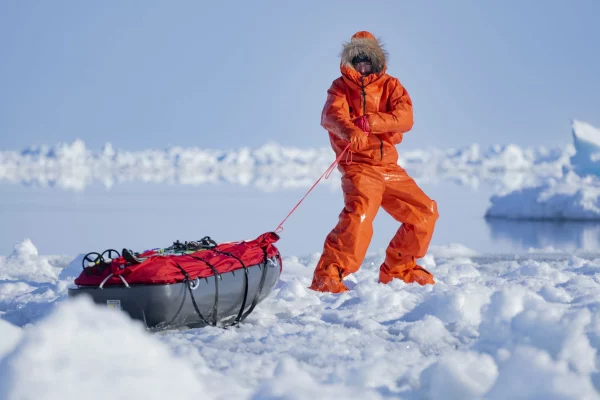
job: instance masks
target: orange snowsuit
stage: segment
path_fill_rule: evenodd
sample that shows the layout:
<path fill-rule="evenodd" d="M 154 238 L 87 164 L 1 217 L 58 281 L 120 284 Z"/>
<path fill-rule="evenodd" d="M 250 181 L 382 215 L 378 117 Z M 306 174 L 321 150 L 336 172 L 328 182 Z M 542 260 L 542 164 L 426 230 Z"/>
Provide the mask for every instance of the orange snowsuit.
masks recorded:
<path fill-rule="evenodd" d="M 345 205 L 339 216 L 339 222 L 326 238 L 322 255 L 315 269 L 311 289 L 319 291 L 340 292 L 348 290 L 342 281 L 344 277 L 358 270 L 364 259 L 373 234 L 372 224 L 380 206 L 396 220 L 402 224 L 386 249 L 386 256 L 379 273 L 379 282 L 386 283 L 395 278 L 422 284 L 434 284 L 433 275 L 415 263 L 415 259 L 423 257 L 427 251 L 438 215 L 436 202 L 427 196 L 398 164 L 398 154 L 395 146 L 402 141 L 403 135 L 413 127 L 412 102 L 406 90 L 397 79 L 386 74 L 386 55 L 373 35 L 367 32 L 357 32 L 344 47 L 340 68 L 342 76 L 333 82 L 323 109 L 321 124 L 329 133 L 330 142 L 336 155 L 340 155 L 354 135 L 367 135 L 352 122 L 361 116 L 366 115 L 370 129 L 366 146 L 347 155 L 338 166 L 342 176 L 342 187 Z M 353 68 L 351 61 L 358 54 L 366 54 L 372 62 L 373 73 L 364 77 Z"/>

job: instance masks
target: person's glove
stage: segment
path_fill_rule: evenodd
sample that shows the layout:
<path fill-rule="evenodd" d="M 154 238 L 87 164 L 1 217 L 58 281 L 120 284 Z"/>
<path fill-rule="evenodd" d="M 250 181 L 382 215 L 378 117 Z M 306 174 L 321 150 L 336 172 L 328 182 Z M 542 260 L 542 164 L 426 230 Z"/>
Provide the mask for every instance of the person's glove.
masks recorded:
<path fill-rule="evenodd" d="M 370 129 L 367 116 L 365 115 L 364 115 L 354 120 L 354 125 L 361 129 L 363 132 L 368 133 L 370 132 Z"/>
<path fill-rule="evenodd" d="M 356 131 L 351 134 L 350 138 L 350 151 L 357 152 L 367 148 L 369 144 L 368 135 L 366 132 Z"/>

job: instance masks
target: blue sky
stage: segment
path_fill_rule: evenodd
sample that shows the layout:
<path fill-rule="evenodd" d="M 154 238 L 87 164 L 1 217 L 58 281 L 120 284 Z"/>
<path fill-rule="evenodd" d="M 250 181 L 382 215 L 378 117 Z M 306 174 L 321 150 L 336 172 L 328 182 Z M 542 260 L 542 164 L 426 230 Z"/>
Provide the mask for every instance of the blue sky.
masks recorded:
<path fill-rule="evenodd" d="M 597 0 L 551 1 L 300 1 L 210 2 L 190 1 L 3 1 L 0 2 L 0 149 L 19 149 L 32 145 L 51 144 L 82 138 L 91 149 L 99 149 L 106 141 L 121 149 L 163 148 L 174 145 L 220 148 L 256 147 L 270 141 L 297 147 L 329 146 L 326 132 L 318 125 L 327 87 L 339 76 L 339 54 L 342 43 L 358 30 L 368 30 L 383 39 L 390 54 L 388 72 L 401 80 L 414 100 L 415 126 L 398 149 L 425 147 L 459 147 L 475 143 L 485 146 L 513 143 L 525 146 L 562 146 L 570 142 L 570 121 L 573 117 L 600 127 L 600 23 L 600 4 Z"/>

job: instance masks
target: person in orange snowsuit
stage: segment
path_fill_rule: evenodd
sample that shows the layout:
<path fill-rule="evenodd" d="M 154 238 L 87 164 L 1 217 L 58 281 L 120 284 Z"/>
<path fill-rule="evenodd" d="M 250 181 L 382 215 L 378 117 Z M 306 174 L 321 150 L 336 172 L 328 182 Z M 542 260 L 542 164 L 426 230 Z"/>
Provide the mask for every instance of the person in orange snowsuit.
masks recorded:
<path fill-rule="evenodd" d="M 338 157 L 350 143 L 349 152 L 337 166 L 341 173 L 345 207 L 340 214 L 338 223 L 326 238 L 322 255 L 316 267 L 310 288 L 317 291 L 338 293 L 349 290 L 343 283 L 343 278 L 357 271 L 362 263 L 373 235 L 372 223 L 381 205 L 401 226 L 387 247 L 385 259 L 380 267 L 379 282 L 387 283 L 396 278 L 409 283 L 434 284 L 433 275 L 414 261 L 426 254 L 438 216 L 437 203 L 428 197 L 398 164 L 398 154 L 395 146 L 402 142 L 403 134 L 413 127 L 413 114 L 411 98 L 398 79 L 387 74 L 386 52 L 371 33 L 362 31 L 353 35 L 350 41 L 344 44 L 340 66 L 342 76 L 332 82 L 322 114 L 321 125 L 329 132 L 330 144 Z"/>

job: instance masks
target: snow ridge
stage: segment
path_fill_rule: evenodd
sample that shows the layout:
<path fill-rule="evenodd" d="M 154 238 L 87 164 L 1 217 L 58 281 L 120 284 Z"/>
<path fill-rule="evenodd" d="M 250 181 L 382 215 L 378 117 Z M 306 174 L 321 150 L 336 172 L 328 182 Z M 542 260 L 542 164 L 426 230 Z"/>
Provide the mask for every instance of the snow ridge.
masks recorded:
<path fill-rule="evenodd" d="M 310 186 L 327 168 L 335 158 L 332 150 L 328 148 L 289 148 L 270 142 L 256 149 L 244 148 L 227 150 L 205 149 L 194 147 L 172 147 L 164 150 L 150 149 L 136 151 L 116 150 L 109 142 L 99 151 L 95 152 L 87 148 L 82 139 L 69 143 L 61 143 L 51 147 L 47 146 L 32 147 L 21 151 L 0 151 L 0 182 L 14 183 L 57 188 L 74 191 L 84 190 L 88 185 L 99 183 L 108 188 L 116 184 L 127 182 L 139 182 L 196 185 L 220 182 L 247 186 L 251 185 L 263 190 L 274 190 Z M 564 149 L 524 148 L 511 144 L 494 146 L 483 151 L 478 144 L 473 144 L 464 148 L 443 150 L 437 148 L 400 151 L 399 163 L 416 179 L 423 183 L 450 180 L 463 185 L 478 186 L 481 181 L 490 182 L 504 188 L 524 183 L 533 184 L 539 177 L 560 175 L 563 166 L 568 165 L 573 146 L 568 146 Z M 338 182 L 333 178 L 329 182 L 337 186 Z"/>

